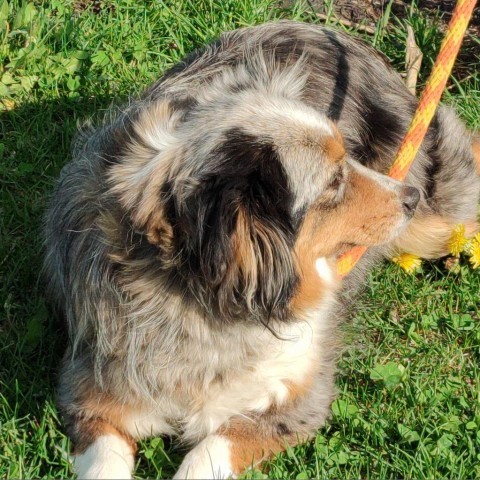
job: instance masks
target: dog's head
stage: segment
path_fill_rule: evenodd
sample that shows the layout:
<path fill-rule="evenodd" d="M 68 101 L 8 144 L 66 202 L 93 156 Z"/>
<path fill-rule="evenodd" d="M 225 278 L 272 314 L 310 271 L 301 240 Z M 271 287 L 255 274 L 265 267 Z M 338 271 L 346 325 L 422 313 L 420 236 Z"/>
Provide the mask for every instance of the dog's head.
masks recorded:
<path fill-rule="evenodd" d="M 349 157 L 344 148 L 342 138 L 336 126 L 325 117 L 301 102 L 278 96 L 259 96 L 247 91 L 226 100 L 198 103 L 193 101 L 174 104 L 159 100 L 134 120 L 131 135 L 120 162 L 110 168 L 111 189 L 129 213 L 132 222 L 159 250 L 159 259 L 170 281 L 185 291 L 185 296 L 202 306 L 209 316 L 223 320 L 255 319 L 265 322 L 270 318 L 287 319 L 291 314 L 317 307 L 325 291 L 336 284 L 335 261 L 340 254 L 353 245 L 373 246 L 390 241 L 401 231 L 412 216 L 419 198 L 417 190 L 366 169 Z"/>

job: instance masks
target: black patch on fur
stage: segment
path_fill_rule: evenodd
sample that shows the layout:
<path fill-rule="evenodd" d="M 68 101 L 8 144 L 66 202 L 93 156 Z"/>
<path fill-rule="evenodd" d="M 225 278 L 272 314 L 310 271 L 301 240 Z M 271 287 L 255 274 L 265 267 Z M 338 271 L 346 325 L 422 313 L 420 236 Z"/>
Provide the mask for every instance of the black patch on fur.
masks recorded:
<path fill-rule="evenodd" d="M 330 119 L 337 122 L 340 119 L 341 113 L 344 107 L 345 99 L 349 86 L 349 76 L 350 68 L 347 56 L 347 51 L 344 45 L 338 41 L 334 32 L 326 30 L 325 34 L 332 45 L 333 49 L 332 56 L 337 59 L 337 71 L 335 77 L 335 82 L 332 94 L 332 99 L 328 107 L 327 114 Z"/>
<path fill-rule="evenodd" d="M 169 103 L 173 111 L 177 111 L 188 112 L 194 108 L 198 105 L 198 101 L 194 97 L 190 96 L 185 96 L 181 97 L 176 97 L 169 99 Z"/>
<path fill-rule="evenodd" d="M 425 198 L 428 203 L 433 209 L 432 200 L 436 192 L 436 186 L 437 184 L 436 177 L 442 166 L 442 154 L 439 150 L 439 125 L 438 116 L 436 113 L 428 132 L 428 137 L 431 137 L 431 147 L 426 151 L 430 161 L 425 172 L 426 181 L 425 188 Z"/>
<path fill-rule="evenodd" d="M 160 198 L 164 207 L 164 214 L 167 221 L 173 226 L 176 222 L 176 205 L 173 198 L 173 181 L 167 180 L 162 186 L 159 193 Z"/>
<path fill-rule="evenodd" d="M 263 47 L 267 50 L 271 49 L 274 53 L 274 57 L 277 65 L 279 64 L 290 65 L 295 63 L 306 51 L 306 42 L 302 39 L 290 36 L 271 39 L 275 41 L 270 46 L 270 42 L 265 42 Z"/>
<path fill-rule="evenodd" d="M 292 434 L 292 432 L 285 423 L 278 423 L 277 426 L 277 432 L 279 436 L 286 436 Z"/>
<path fill-rule="evenodd" d="M 206 161 L 194 182 L 196 187 L 180 200 L 172 192 L 172 184 L 164 184 L 162 196 L 169 198 L 165 206 L 165 213 L 174 230 L 175 255 L 178 260 L 175 274 L 191 293 L 193 298 L 203 304 L 211 318 L 229 319 L 251 317 L 266 323 L 272 315 L 279 317 L 287 315 L 285 308 L 293 293 L 296 281 L 292 252 L 295 239 L 295 230 L 291 216 L 293 197 L 288 187 L 287 177 L 272 143 L 267 140 L 247 134 L 239 129 L 233 129 L 225 133 L 225 140 Z M 242 238 L 242 242 L 251 243 L 254 252 L 257 284 L 253 299 L 247 303 L 246 296 L 251 288 L 251 279 L 243 277 L 244 272 L 239 268 L 233 238 L 239 219 L 240 211 L 250 238 Z"/>
<path fill-rule="evenodd" d="M 140 143 L 144 149 L 150 149 L 136 133 L 134 128 L 139 116 L 140 110 L 132 108 L 123 118 L 104 128 L 105 130 L 102 136 L 103 142 L 101 146 L 101 159 L 103 167 L 107 167 L 119 163 L 123 157 L 127 154 L 128 149 L 132 142 Z"/>
<path fill-rule="evenodd" d="M 363 115 L 366 127 L 362 134 L 362 142 L 354 145 L 352 151 L 353 157 L 364 165 L 369 167 L 378 157 L 377 149 L 379 145 L 394 145 L 398 143 L 399 133 L 403 131 L 402 125 L 397 116 L 386 109 L 382 104 L 381 99 L 373 100 L 368 94 L 364 94 L 359 102 L 363 107 Z"/>

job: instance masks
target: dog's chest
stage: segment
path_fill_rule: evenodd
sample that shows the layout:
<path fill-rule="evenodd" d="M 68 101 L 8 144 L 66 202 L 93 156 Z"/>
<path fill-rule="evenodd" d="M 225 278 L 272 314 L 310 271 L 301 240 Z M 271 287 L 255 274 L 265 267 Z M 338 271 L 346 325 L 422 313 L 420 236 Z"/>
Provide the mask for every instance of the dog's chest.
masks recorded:
<path fill-rule="evenodd" d="M 281 405 L 287 402 L 295 389 L 311 382 L 317 358 L 320 333 L 315 322 L 306 321 L 283 328 L 278 339 L 267 331 L 258 332 L 257 337 L 250 347 L 251 351 L 245 357 L 242 364 L 234 365 L 220 373 L 220 378 L 215 379 L 199 391 L 188 407 L 185 420 L 185 436 L 194 438 L 213 432 L 230 418 L 237 415 L 246 415 L 265 411 L 274 404 Z"/>
<path fill-rule="evenodd" d="M 175 365 L 171 364 L 169 379 L 172 389 L 164 392 L 151 408 L 139 410 L 137 415 L 132 416 L 130 430 L 152 434 L 181 433 L 185 439 L 194 441 L 215 431 L 232 417 L 265 412 L 273 405 L 280 406 L 292 401 L 299 392 L 309 388 L 314 381 L 314 377 L 320 370 L 321 349 L 330 331 L 329 308 L 325 307 L 310 314 L 300 321 L 278 327 L 278 338 L 262 327 L 239 331 L 219 338 L 203 338 L 186 345 L 184 351 L 178 351 L 174 361 Z"/>

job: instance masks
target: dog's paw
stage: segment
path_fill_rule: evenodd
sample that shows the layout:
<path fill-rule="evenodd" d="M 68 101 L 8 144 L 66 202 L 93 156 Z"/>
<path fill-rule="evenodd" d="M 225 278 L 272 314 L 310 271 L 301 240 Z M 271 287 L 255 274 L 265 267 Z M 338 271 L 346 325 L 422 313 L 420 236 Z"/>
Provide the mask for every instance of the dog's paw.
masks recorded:
<path fill-rule="evenodd" d="M 98 437 L 83 453 L 74 456 L 73 461 L 74 470 L 77 475 L 78 480 L 89 479 L 131 479 L 134 465 L 134 458 L 130 446 L 121 438 L 115 435 L 110 434 Z"/>
<path fill-rule="evenodd" d="M 235 478 L 230 459 L 230 443 L 228 439 L 218 435 L 210 435 L 201 442 L 187 454 L 182 463 L 174 478 L 178 480 L 183 479 L 222 479 Z"/>

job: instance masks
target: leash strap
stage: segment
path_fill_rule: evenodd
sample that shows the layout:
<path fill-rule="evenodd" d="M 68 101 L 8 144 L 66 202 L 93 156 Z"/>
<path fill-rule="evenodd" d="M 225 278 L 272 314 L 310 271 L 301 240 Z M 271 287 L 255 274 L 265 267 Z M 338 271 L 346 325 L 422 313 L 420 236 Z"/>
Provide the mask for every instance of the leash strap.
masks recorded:
<path fill-rule="evenodd" d="M 404 139 L 401 144 L 395 160 L 390 169 L 389 176 L 400 181 L 404 180 L 413 162 L 430 125 L 449 77 L 476 4 L 476 0 L 458 0 L 448 27 L 447 32 L 425 88 L 422 94 L 415 114 Z M 364 246 L 357 246 L 348 251 L 338 259 L 336 267 L 338 276 L 343 277 L 349 273 L 367 250 Z"/>

